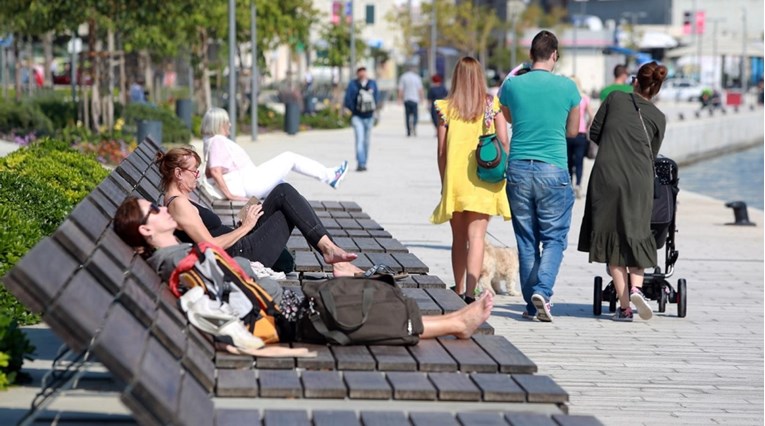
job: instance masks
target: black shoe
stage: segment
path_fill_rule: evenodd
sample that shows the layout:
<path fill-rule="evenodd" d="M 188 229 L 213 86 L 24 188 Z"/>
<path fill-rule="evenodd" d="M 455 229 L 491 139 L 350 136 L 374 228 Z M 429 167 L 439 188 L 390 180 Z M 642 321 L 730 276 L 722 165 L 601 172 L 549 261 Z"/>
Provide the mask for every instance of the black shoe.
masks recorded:
<path fill-rule="evenodd" d="M 367 170 L 368 169 L 364 166 L 358 166 L 356 170 L 358 172 L 363 172 Z"/>
<path fill-rule="evenodd" d="M 470 304 L 474 302 L 475 302 L 475 298 L 467 296 L 464 296 L 464 300 L 466 304 Z"/>

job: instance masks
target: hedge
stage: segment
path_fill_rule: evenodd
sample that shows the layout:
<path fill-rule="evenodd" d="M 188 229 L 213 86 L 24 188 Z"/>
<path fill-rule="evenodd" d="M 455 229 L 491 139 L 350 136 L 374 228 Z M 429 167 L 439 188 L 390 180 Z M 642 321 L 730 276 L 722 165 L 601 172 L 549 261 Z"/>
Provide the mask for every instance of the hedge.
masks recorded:
<path fill-rule="evenodd" d="M 45 115 L 39 106 L 31 102 L 23 102 L 19 104 L 8 102 L 0 102 L 0 133 L 7 134 L 18 134 L 25 135 L 30 133 L 34 133 L 38 135 L 50 135 L 54 128 L 52 121 Z"/>
<path fill-rule="evenodd" d="M 108 172 L 91 156 L 84 155 L 70 148 L 67 142 L 45 138 L 0 159 L 0 248 L 0 276 L 4 275 L 17 261 L 41 239 L 54 231 L 77 204 L 107 176 Z M 34 350 L 16 324 L 25 325 L 39 322 L 39 317 L 28 311 L 4 287 L 0 287 L 0 388 L 18 379 L 17 375 L 22 363 Z"/>

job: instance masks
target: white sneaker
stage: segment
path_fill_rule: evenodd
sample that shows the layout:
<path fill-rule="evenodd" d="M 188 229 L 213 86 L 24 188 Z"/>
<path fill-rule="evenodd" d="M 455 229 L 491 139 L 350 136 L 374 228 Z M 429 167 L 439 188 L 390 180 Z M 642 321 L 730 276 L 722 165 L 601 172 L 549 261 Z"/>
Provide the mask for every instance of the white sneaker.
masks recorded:
<path fill-rule="evenodd" d="M 634 286 L 631 291 L 630 297 L 630 301 L 636 306 L 638 313 L 639 317 L 644 320 L 648 320 L 652 318 L 653 313 L 651 308 L 648 302 L 640 289 Z"/>

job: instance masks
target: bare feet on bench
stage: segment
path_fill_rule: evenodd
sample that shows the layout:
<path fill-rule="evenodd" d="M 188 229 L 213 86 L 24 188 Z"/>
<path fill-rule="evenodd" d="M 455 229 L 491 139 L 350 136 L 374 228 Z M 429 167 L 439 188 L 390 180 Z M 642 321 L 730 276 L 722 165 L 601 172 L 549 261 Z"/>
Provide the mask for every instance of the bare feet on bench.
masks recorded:
<path fill-rule="evenodd" d="M 307 348 L 292 348 L 275 345 L 269 346 L 268 345 L 260 349 L 242 349 L 220 342 L 216 342 L 216 348 L 221 349 L 236 355 L 249 355 L 259 357 L 285 357 L 306 358 L 317 357 L 317 352 L 308 350 Z"/>
<path fill-rule="evenodd" d="M 319 240 L 317 245 L 323 257 L 324 262 L 328 264 L 335 264 L 345 262 L 350 262 L 356 259 L 358 255 L 354 253 L 349 253 L 338 246 L 326 235 Z"/>
<path fill-rule="evenodd" d="M 358 273 L 363 273 L 363 270 L 352 264 L 348 262 L 341 262 L 333 264 L 333 277 L 344 277 L 353 276 Z"/>
<path fill-rule="evenodd" d="M 457 312 L 459 321 L 461 322 L 465 329 L 455 334 L 455 336 L 461 339 L 466 339 L 470 338 L 476 329 L 490 317 L 493 306 L 493 295 L 488 292 L 484 292 L 484 295 L 473 303 Z"/>

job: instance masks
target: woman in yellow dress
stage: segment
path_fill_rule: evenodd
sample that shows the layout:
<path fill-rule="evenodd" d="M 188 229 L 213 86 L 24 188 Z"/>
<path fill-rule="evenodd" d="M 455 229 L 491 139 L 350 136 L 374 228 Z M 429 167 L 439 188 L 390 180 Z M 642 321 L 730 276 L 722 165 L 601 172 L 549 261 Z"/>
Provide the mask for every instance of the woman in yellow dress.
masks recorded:
<path fill-rule="evenodd" d="M 429 220 L 436 225 L 449 221 L 452 232 L 451 260 L 457 294 L 463 295 L 468 304 L 475 299 L 475 289 L 482 267 L 485 237 L 490 216 L 502 216 L 506 222 L 510 217 L 510 209 L 505 192 L 506 182 L 490 183 L 480 180 L 477 174 L 475 151 L 479 135 L 495 133 L 505 152 L 509 152 L 506 121 L 500 110 L 499 101 L 495 96 L 487 95 L 486 82 L 480 63 L 472 57 L 462 57 L 455 66 L 449 97 L 434 103 L 439 115 L 438 138 L 438 166 L 442 183 L 441 200 Z"/>

